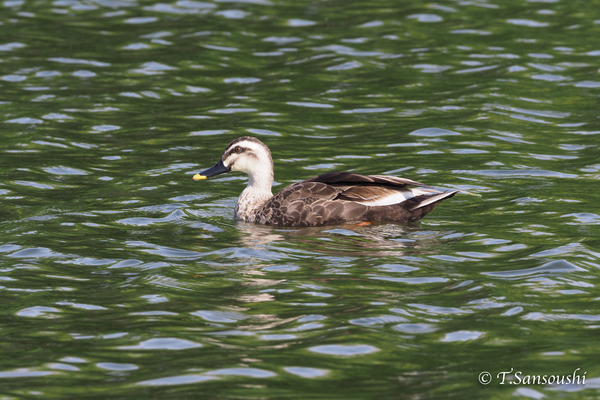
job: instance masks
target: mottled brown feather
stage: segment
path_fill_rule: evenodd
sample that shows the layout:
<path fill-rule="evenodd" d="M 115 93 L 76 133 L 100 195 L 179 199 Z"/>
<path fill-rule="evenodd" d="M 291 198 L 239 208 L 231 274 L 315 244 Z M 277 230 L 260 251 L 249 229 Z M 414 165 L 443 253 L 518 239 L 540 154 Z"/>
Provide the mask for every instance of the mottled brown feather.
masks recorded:
<path fill-rule="evenodd" d="M 418 182 L 400 178 L 381 176 L 366 176 L 353 173 L 335 172 L 322 175 L 288 186 L 268 200 L 257 212 L 255 222 L 270 225 L 297 226 L 311 226 L 326 225 L 350 222 L 370 221 L 415 222 L 434 209 L 437 204 L 442 200 L 453 196 L 457 191 L 449 192 L 441 199 L 423 207 L 419 207 L 420 203 L 430 197 L 430 195 L 421 195 L 407 200 L 401 203 L 383 206 L 367 206 L 356 201 L 372 200 L 394 194 L 399 190 L 409 186 L 430 187 Z"/>
<path fill-rule="evenodd" d="M 391 196 L 397 193 L 398 189 L 396 188 L 389 188 L 385 186 L 368 186 L 342 186 L 338 187 L 343 191 L 338 195 L 337 199 L 342 200 L 362 202 L 367 201 L 374 201 L 383 197 Z"/>

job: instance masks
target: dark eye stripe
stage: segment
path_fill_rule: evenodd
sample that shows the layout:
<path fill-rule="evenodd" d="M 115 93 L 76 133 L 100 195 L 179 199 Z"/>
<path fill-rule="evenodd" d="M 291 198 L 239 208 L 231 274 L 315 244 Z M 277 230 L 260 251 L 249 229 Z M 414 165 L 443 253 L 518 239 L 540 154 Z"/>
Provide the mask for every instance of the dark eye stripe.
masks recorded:
<path fill-rule="evenodd" d="M 238 146 L 235 147 L 230 149 L 226 151 L 225 156 L 224 154 L 223 158 L 226 158 L 233 154 L 240 154 L 246 152 L 247 150 L 246 148 Z"/>

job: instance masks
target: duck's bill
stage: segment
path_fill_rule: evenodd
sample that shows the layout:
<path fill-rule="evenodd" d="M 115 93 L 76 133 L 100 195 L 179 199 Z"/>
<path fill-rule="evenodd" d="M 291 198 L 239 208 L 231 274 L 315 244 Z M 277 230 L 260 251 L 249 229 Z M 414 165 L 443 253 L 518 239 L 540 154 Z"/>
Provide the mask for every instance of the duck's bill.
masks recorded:
<path fill-rule="evenodd" d="M 200 173 L 193 176 L 193 180 L 197 181 L 199 180 L 203 180 L 216 175 L 228 172 L 230 171 L 230 168 L 224 166 L 224 165 L 221 159 L 219 162 L 218 162 L 212 167 Z"/>

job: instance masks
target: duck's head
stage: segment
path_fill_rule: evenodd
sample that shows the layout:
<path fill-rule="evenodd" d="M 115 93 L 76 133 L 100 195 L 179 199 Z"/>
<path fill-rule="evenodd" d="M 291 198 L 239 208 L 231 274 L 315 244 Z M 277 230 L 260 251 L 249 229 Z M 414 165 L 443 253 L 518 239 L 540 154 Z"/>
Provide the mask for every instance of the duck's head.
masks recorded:
<path fill-rule="evenodd" d="M 269 191 L 273 180 L 273 164 L 269 148 L 257 138 L 245 136 L 233 140 L 226 148 L 220 160 L 212 167 L 193 176 L 194 181 L 205 179 L 220 174 L 232 171 L 239 171 L 248 174 L 249 178 L 249 186 L 258 185 L 268 185 Z"/>

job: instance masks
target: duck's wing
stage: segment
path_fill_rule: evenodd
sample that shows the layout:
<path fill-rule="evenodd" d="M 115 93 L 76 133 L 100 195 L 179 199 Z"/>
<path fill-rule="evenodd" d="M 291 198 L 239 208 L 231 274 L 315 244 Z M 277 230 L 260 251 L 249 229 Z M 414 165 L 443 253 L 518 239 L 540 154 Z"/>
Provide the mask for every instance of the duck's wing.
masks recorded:
<path fill-rule="evenodd" d="M 342 223 L 352 221 L 367 221 L 384 220 L 402 222 L 416 221 L 429 212 L 443 199 L 453 196 L 456 192 L 440 192 L 427 185 L 409 179 L 378 175 L 367 176 L 349 172 L 332 172 L 290 185 L 272 197 L 257 214 L 257 222 L 273 225 L 296 226 L 312 226 Z"/>
<path fill-rule="evenodd" d="M 330 172 L 308 180 L 312 182 L 322 182 L 341 189 L 336 199 L 351 201 L 373 207 L 387 206 L 403 204 L 405 209 L 414 210 L 440 201 L 456 194 L 458 191 L 441 191 L 434 189 L 430 186 L 419 182 L 404 178 L 380 175 L 364 175 L 348 172 Z"/>
<path fill-rule="evenodd" d="M 409 179 L 391 176 L 379 175 L 365 175 L 349 172 L 339 172 L 335 171 L 316 176 L 316 177 L 309 179 L 305 182 L 321 182 L 330 184 L 355 185 L 377 185 L 390 186 L 398 188 L 411 187 L 424 187 L 431 188 L 431 186 L 415 181 Z"/>

